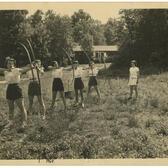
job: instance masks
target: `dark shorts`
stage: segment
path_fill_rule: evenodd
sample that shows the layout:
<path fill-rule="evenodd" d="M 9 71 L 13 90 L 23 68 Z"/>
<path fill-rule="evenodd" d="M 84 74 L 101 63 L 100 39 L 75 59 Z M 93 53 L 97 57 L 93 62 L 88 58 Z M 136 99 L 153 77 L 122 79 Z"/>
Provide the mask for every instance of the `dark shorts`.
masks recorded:
<path fill-rule="evenodd" d="M 31 96 L 40 96 L 41 95 L 41 91 L 39 83 L 36 81 L 32 81 L 29 83 L 28 90 L 28 95 Z"/>
<path fill-rule="evenodd" d="M 74 89 L 77 90 L 81 90 L 85 87 L 84 86 L 83 82 L 81 78 L 75 78 L 74 85 Z"/>
<path fill-rule="evenodd" d="M 56 91 L 54 92 L 59 91 L 64 91 L 64 88 L 62 80 L 59 78 L 54 78 L 52 86 L 52 91 Z"/>
<path fill-rule="evenodd" d="M 16 100 L 22 98 L 23 98 L 22 91 L 22 90 L 19 86 L 18 84 L 8 84 L 8 86 L 6 92 L 6 99 L 11 100 Z"/>
<path fill-rule="evenodd" d="M 90 86 L 97 86 L 97 80 L 95 76 L 90 76 L 88 84 L 88 86 L 92 87 Z"/>

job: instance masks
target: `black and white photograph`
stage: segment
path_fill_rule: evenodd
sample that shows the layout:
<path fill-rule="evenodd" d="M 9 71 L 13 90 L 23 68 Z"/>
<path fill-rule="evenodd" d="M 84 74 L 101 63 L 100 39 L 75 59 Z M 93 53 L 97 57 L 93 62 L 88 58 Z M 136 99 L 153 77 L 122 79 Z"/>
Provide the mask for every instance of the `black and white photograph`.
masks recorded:
<path fill-rule="evenodd" d="M 33 3 L 22 6 L 13 4 L 12 8 L 0 8 L 0 160 L 36 160 L 37 164 L 44 160 L 50 164 L 59 159 L 122 159 L 159 159 L 168 158 L 168 4 L 166 3 L 150 8 L 150 4 L 138 7 L 138 3 L 126 3 L 120 7 L 114 3 L 93 2 L 81 3 L 63 2 L 65 3 Z"/>

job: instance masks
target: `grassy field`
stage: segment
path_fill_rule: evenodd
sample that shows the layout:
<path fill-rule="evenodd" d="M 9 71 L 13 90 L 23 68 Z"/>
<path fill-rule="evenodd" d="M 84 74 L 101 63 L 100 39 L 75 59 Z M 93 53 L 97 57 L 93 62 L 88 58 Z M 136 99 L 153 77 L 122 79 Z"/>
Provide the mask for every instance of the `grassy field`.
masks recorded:
<path fill-rule="evenodd" d="M 142 77 L 139 82 L 139 96 L 138 100 L 126 100 L 129 96 L 128 79 L 122 79 L 118 80 L 111 78 L 110 83 L 111 85 L 103 79 L 98 79 L 102 98 L 100 104 L 97 104 L 97 99 L 95 93 L 92 93 L 92 98 L 86 99 L 86 107 L 83 109 L 74 109 L 70 107 L 65 116 L 60 109 L 64 107 L 61 101 L 57 100 L 58 108 L 56 106 L 51 116 L 51 111 L 47 111 L 49 113 L 45 122 L 42 121 L 38 115 L 34 115 L 32 119 L 29 118 L 29 126 L 24 135 L 16 133 L 16 129 L 13 129 L 9 132 L 1 134 L 0 139 L 0 159 L 36 159 L 41 158 L 49 160 L 58 158 L 71 159 L 88 158 L 92 159 L 97 158 L 156 158 L 168 157 L 168 83 L 167 85 L 168 76 L 167 72 L 159 75 L 151 75 L 146 77 Z M 6 121 L 8 109 L 4 98 L 5 90 L 3 83 L 0 86 L 1 91 L 0 94 L 0 130 L 1 132 Z M 43 92 L 46 106 L 49 107 L 51 99 L 51 80 L 49 77 L 42 80 Z M 28 104 L 27 99 L 27 87 L 28 83 L 25 80 L 22 85 L 24 91 L 26 108 Z M 16 127 L 19 122 L 20 116 L 17 108 L 15 111 L 15 115 Z M 67 100 L 69 107 L 74 102 L 71 100 Z M 38 106 L 35 102 L 35 111 L 38 111 Z M 85 78 L 85 86 L 87 86 L 87 81 Z M 45 77 L 49 76 L 46 72 Z"/>

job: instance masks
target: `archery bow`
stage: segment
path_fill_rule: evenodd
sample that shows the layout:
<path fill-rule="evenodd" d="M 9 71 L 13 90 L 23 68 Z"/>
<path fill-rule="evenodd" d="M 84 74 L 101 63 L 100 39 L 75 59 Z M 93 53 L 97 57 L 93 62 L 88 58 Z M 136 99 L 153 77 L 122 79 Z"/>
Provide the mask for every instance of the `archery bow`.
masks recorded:
<path fill-rule="evenodd" d="M 73 78 L 72 83 L 73 83 L 75 75 L 73 64 L 72 60 L 69 55 L 64 48 L 62 48 L 65 53 L 67 56 L 72 66 L 73 70 Z"/>
<path fill-rule="evenodd" d="M 33 55 L 33 60 L 35 61 L 36 60 L 35 57 L 34 51 L 32 46 L 29 40 L 28 39 L 26 40 L 28 44 L 31 51 L 32 57 Z M 40 92 L 42 92 L 41 86 L 41 82 L 38 68 L 36 67 L 37 76 L 40 89 Z M 40 142 L 40 150 L 39 157 L 39 161 L 40 163 L 41 155 L 41 140 Z M 39 138 L 41 139 L 41 134 L 43 130 L 43 127 L 40 127 L 39 133 L 40 131 L 40 137 Z"/>
<path fill-rule="evenodd" d="M 89 65 L 91 62 L 91 60 L 87 53 L 84 51 L 84 53 L 88 59 L 89 61 Z M 92 77 L 93 75 L 93 69 L 91 65 Z"/>
<path fill-rule="evenodd" d="M 30 54 L 28 50 L 25 45 L 20 42 L 17 44 L 20 44 L 25 50 L 27 54 L 29 60 L 30 66 L 32 63 L 32 62 Z M 34 75 L 33 68 L 31 66 L 31 71 L 33 78 L 34 80 Z"/>
<path fill-rule="evenodd" d="M 28 44 L 32 54 L 34 62 L 36 60 L 35 57 L 35 55 L 31 44 L 29 40 L 28 39 L 26 40 Z M 40 92 L 41 90 L 41 82 L 38 68 L 36 67 L 37 76 L 40 88 Z"/>

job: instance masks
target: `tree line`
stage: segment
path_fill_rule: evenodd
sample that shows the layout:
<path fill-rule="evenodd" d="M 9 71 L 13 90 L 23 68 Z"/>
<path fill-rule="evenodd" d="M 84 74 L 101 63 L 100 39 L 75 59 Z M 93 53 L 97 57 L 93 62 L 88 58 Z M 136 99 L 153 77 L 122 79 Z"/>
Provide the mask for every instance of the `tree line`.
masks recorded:
<path fill-rule="evenodd" d="M 121 19 L 124 23 L 124 36 L 120 49 L 119 59 L 117 61 L 116 59 L 117 65 L 129 65 L 130 60 L 133 59 L 137 60 L 137 61 L 140 66 L 149 67 L 155 67 L 161 70 L 167 70 L 168 64 L 168 10 L 166 9 L 132 9 L 128 10 L 121 10 L 120 13 Z"/>
<path fill-rule="evenodd" d="M 38 9 L 34 14 L 28 15 L 28 10 L 0 10 L 0 53 L 1 59 L 0 63 L 3 67 L 6 56 L 10 56 L 14 57 L 17 61 L 20 66 L 26 63 L 27 59 L 25 51 L 17 43 L 21 42 L 25 43 L 25 39 L 31 39 L 32 46 L 33 46 L 36 57 L 42 60 L 46 64 L 52 60 L 56 60 L 63 65 L 64 60 L 66 60 L 66 54 L 63 49 L 65 49 L 71 56 L 73 46 L 77 45 L 81 45 L 83 50 L 91 57 L 92 47 L 93 45 L 97 45 L 112 44 L 113 41 L 105 38 L 108 36 L 109 26 L 106 34 L 104 30 L 105 26 L 99 21 L 94 19 L 86 12 L 80 9 L 71 16 L 61 16 L 55 12 L 51 10 L 44 12 Z"/>
<path fill-rule="evenodd" d="M 98 20 L 92 18 L 90 14 L 81 9 L 80 9 L 71 16 L 66 15 L 62 16 L 51 10 L 44 12 L 38 9 L 34 14 L 28 15 L 28 10 L 0 10 L 0 65 L 4 66 L 5 59 L 7 56 L 11 56 L 15 58 L 20 66 L 28 62 L 25 51 L 18 45 L 18 42 L 25 42 L 25 39 L 31 39 L 36 57 L 42 60 L 44 64 L 47 64 L 53 60 L 57 60 L 62 65 L 67 59 L 66 54 L 63 49 L 65 49 L 71 56 L 73 46 L 77 45 L 81 45 L 82 49 L 90 56 L 92 55 L 92 45 L 119 45 L 119 56 L 114 62 L 118 66 L 128 66 L 130 60 L 135 58 L 140 65 L 148 65 L 160 67 L 166 70 L 168 63 L 168 30 L 168 9 L 128 9 L 120 10 L 120 17 L 117 19 L 109 18 L 107 22 L 103 24 Z"/>

